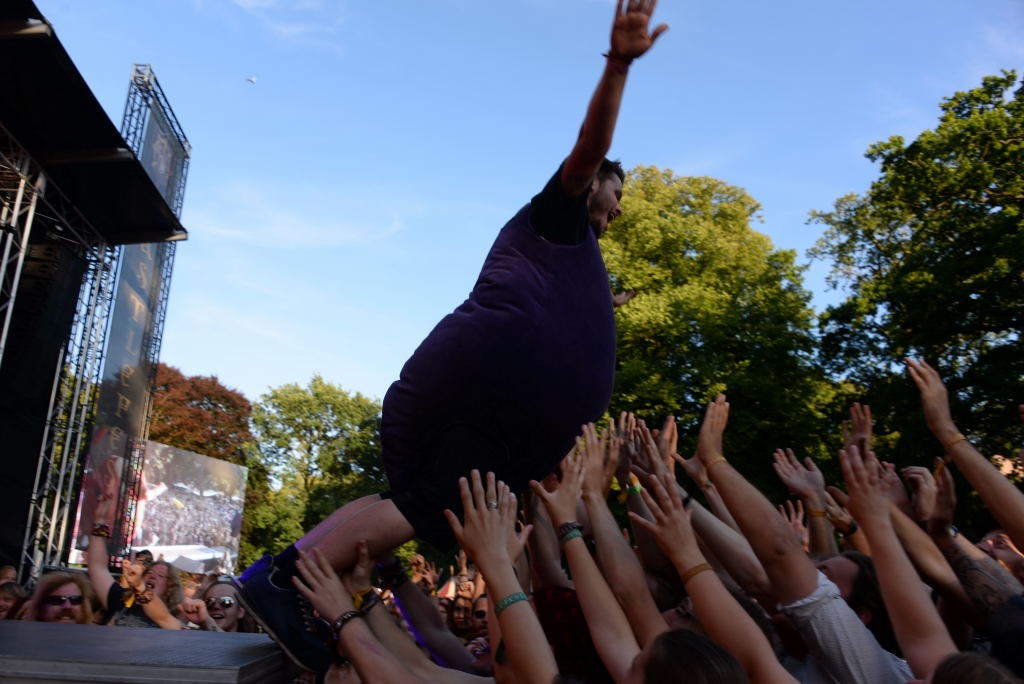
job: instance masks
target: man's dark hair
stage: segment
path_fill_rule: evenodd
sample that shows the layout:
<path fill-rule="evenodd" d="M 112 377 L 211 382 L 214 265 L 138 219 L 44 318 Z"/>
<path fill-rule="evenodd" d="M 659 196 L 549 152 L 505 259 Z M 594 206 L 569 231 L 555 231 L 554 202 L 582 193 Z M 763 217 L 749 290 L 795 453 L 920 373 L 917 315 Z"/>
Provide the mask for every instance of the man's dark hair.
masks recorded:
<path fill-rule="evenodd" d="M 644 671 L 644 681 L 648 684 L 658 684 L 679 681 L 685 672 L 685 681 L 695 684 L 744 684 L 749 681 L 739 662 L 723 648 L 708 638 L 684 629 L 662 632 L 647 648 L 652 649 Z"/>
<path fill-rule="evenodd" d="M 625 172 L 619 160 L 610 160 L 605 158 L 598 169 L 597 176 L 601 181 L 609 180 L 613 175 L 618 177 L 621 182 L 625 183 Z"/>
<path fill-rule="evenodd" d="M 846 603 L 856 612 L 867 611 L 870 615 L 867 626 L 882 647 L 891 653 L 901 656 L 901 650 L 895 636 L 880 589 L 876 569 L 871 558 L 862 553 L 854 551 L 845 551 L 840 555 L 858 565 L 858 571 Z"/>

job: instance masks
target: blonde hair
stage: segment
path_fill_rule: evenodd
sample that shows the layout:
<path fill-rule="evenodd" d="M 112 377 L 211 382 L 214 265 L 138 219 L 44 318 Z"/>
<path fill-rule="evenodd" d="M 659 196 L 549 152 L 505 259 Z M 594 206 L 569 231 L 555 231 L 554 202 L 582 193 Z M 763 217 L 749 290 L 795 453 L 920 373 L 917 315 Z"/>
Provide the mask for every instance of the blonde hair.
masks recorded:
<path fill-rule="evenodd" d="M 158 560 L 147 566 L 145 572 L 150 572 L 154 567 L 163 565 L 166 569 L 166 589 L 161 599 L 172 614 L 176 616 L 180 613 L 180 605 L 184 599 L 184 593 L 181 580 L 180 572 L 172 563 L 162 560 Z"/>

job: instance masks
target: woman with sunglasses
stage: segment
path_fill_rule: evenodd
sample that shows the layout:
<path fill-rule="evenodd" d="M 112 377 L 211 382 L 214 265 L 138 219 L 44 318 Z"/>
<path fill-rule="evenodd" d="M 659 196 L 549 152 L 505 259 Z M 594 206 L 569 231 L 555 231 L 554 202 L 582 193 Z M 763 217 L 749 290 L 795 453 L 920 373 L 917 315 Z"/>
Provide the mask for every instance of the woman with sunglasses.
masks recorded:
<path fill-rule="evenodd" d="M 95 594 L 87 576 L 81 573 L 67 572 L 55 572 L 45 575 L 40 579 L 30 600 L 24 619 L 32 621 L 53 622 L 60 622 L 76 624 L 93 624 L 93 602 Z"/>

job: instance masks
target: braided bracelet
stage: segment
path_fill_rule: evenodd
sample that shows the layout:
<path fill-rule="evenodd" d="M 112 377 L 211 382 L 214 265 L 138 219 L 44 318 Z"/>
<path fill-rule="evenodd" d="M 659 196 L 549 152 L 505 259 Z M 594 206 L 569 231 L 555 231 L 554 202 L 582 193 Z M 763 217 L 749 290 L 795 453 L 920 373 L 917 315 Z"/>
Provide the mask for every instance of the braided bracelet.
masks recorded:
<path fill-rule="evenodd" d="M 559 526 L 557 530 L 557 535 L 561 541 L 564 539 L 574 531 L 582 530 L 582 525 L 578 522 L 574 521 L 570 521 Z"/>
<path fill-rule="evenodd" d="M 507 596 L 496 604 L 494 608 L 496 617 L 498 616 L 506 609 L 515 603 L 529 600 L 525 593 L 521 592 L 516 592 Z"/>

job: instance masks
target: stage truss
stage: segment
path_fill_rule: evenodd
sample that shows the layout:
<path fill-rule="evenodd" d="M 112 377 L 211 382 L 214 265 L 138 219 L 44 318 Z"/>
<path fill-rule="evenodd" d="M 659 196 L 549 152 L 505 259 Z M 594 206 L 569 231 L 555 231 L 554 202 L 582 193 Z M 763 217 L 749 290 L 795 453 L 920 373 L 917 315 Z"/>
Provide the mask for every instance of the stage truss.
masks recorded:
<path fill-rule="evenodd" d="M 83 478 L 83 467 L 96 406 L 96 391 L 100 385 L 103 361 L 123 247 L 106 244 L 100 235 L 54 186 L 46 187 L 46 178 L 41 169 L 4 129 L 0 128 L 0 197 L 2 201 L 3 258 L 0 297 L 0 360 L 2 355 L 33 220 L 44 216 L 55 236 L 87 263 L 71 330 L 61 354 L 51 392 L 49 416 L 39 458 L 18 577 L 37 578 L 44 567 L 66 565 L 73 541 L 71 537 Z M 186 152 L 175 186 L 166 198 L 175 215 L 180 217 L 189 160 L 189 144 L 150 66 L 137 63 L 133 70 L 121 133 L 131 150 L 140 157 L 149 111 L 157 107 Z M 133 537 L 150 411 L 148 396 L 143 433 L 132 439 L 125 454 L 128 462 L 122 480 L 121 503 L 111 546 L 112 558 L 123 554 Z M 161 347 L 176 246 L 173 241 L 156 244 L 159 290 L 150 331 L 143 341 L 143 355 L 150 364 L 149 387 L 153 385 Z"/>
<path fill-rule="evenodd" d="M 93 391 L 98 384 L 119 249 L 106 243 L 100 235 L 55 186 L 49 185 L 41 168 L 4 127 L 0 126 L 0 197 L 2 201 L 3 233 L 2 295 L 0 299 L 4 348 L 32 230 L 42 231 L 47 241 L 61 243 L 86 264 L 73 321 L 55 367 L 46 426 L 37 464 L 20 566 L 22 578 L 26 567 L 33 576 L 44 566 L 62 563 L 74 509 L 80 487 L 80 456 L 94 408 Z"/>
<path fill-rule="evenodd" d="M 129 458 L 122 482 L 122 507 L 118 525 L 114 531 L 116 543 L 111 545 L 113 552 L 123 554 L 131 547 L 142 480 L 143 460 L 150 422 L 152 394 L 161 348 L 177 243 L 172 241 L 157 244 L 156 270 L 159 280 L 159 293 L 154 307 L 152 324 L 143 341 L 143 356 L 150 369 L 144 414 L 146 417 L 142 432 L 129 446 Z M 146 64 L 134 64 L 122 122 L 121 135 L 136 155 L 141 158 L 147 125 L 152 121 L 148 115 L 153 108 L 157 109 L 170 127 L 175 138 L 185 151 L 180 172 L 175 175 L 175 183 L 166 198 L 174 214 L 180 217 L 190 157 L 190 145 L 150 65 Z"/>

